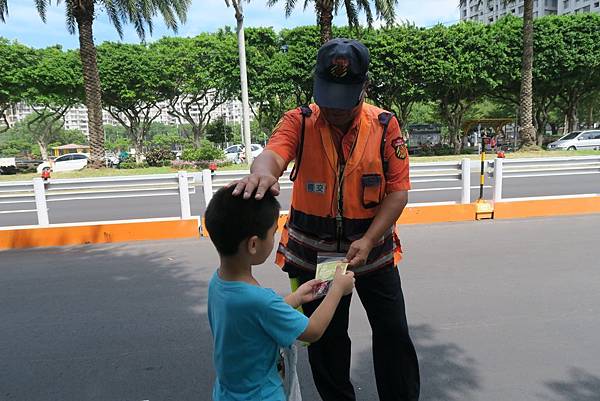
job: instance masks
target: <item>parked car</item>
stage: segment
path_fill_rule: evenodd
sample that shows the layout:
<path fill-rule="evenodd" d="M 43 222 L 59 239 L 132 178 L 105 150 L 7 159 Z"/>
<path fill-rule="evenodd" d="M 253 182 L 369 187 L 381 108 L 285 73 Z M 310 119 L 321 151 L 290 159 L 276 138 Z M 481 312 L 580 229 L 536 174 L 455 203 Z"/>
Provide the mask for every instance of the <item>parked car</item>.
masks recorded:
<path fill-rule="evenodd" d="M 242 145 L 231 145 L 224 150 L 226 158 L 226 160 L 231 162 L 235 162 L 238 157 L 238 153 L 242 150 Z"/>
<path fill-rule="evenodd" d="M 232 145 L 228 147 L 224 150 L 225 154 L 227 160 L 234 163 L 240 163 L 244 161 L 245 157 L 244 150 L 244 146 L 240 144 Z M 252 156 L 255 158 L 263 151 L 263 147 L 259 144 L 252 144 L 251 147 Z"/>
<path fill-rule="evenodd" d="M 119 156 L 114 153 L 110 152 L 106 152 L 105 155 L 105 163 L 107 167 L 112 168 L 117 168 L 121 160 L 120 160 Z"/>
<path fill-rule="evenodd" d="M 89 154 L 85 153 L 73 153 L 69 154 L 62 155 L 51 161 L 46 161 L 37 166 L 37 171 L 40 175 L 42 173 L 43 169 L 49 167 L 53 173 L 54 172 L 73 171 L 80 170 L 86 167 L 88 163 Z"/>
<path fill-rule="evenodd" d="M 549 150 L 591 150 L 600 150 L 600 130 L 587 130 L 583 131 L 578 131 L 566 134 L 558 140 L 549 144 L 548 147 Z"/>

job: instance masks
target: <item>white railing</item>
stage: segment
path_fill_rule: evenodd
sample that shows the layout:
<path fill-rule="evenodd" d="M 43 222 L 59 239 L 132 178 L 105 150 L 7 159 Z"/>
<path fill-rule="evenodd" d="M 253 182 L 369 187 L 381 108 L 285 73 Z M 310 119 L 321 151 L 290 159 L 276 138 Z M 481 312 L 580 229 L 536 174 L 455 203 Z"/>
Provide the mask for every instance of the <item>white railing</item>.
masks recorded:
<path fill-rule="evenodd" d="M 470 178 L 471 160 L 466 158 L 456 162 L 427 163 L 415 164 L 410 166 L 411 183 L 439 183 L 456 182 L 461 184 L 455 187 L 439 187 L 416 189 L 410 191 L 419 192 L 436 191 L 445 190 L 452 191 L 461 190 L 461 199 L 460 203 L 470 203 L 470 198 L 471 182 Z M 231 182 L 239 180 L 245 177 L 249 174 L 249 170 L 228 171 L 212 173 L 210 170 L 203 170 L 203 185 L 205 201 L 206 206 L 210 201 L 214 193 Z M 289 178 L 291 170 L 286 170 L 279 180 L 280 189 L 291 189 L 293 185 Z"/>
<path fill-rule="evenodd" d="M 520 198 L 508 199 L 502 197 L 503 186 L 504 180 L 510 179 L 561 176 L 587 175 L 592 174 L 600 174 L 600 156 L 581 156 L 579 157 L 541 158 L 521 159 L 507 159 L 497 158 L 493 164 L 493 169 L 494 185 L 493 198 L 494 202 L 533 199 L 531 198 Z M 565 195 L 568 196 L 576 196 L 574 195 Z"/>
<path fill-rule="evenodd" d="M 38 224 L 44 226 L 49 225 L 48 208 L 47 203 L 61 201 L 101 199 L 130 198 L 164 196 L 180 196 L 180 212 L 181 218 L 191 218 L 190 195 L 195 193 L 195 184 L 199 178 L 199 174 L 189 174 L 183 171 L 173 174 L 137 176 L 109 177 L 78 179 L 56 179 L 45 182 L 40 178 L 35 178 L 29 182 L 0 183 L 0 204 L 35 203 L 35 209 L 8 210 L 0 212 L 2 214 L 36 212 L 38 219 Z"/>

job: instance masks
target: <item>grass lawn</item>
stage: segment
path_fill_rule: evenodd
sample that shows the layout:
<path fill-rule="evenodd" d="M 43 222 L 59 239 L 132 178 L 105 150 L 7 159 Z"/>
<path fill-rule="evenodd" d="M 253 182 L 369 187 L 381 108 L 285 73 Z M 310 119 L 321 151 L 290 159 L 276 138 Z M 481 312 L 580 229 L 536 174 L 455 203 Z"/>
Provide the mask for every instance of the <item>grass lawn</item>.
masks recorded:
<path fill-rule="evenodd" d="M 177 170 L 167 167 L 147 167 L 149 168 L 127 169 L 119 169 L 105 168 L 96 170 L 90 169 L 86 169 L 79 171 L 56 173 L 52 173 L 52 178 L 81 178 L 94 177 L 117 176 L 140 175 L 175 173 Z M 600 151 L 593 151 L 551 151 L 529 152 L 518 152 L 506 153 L 506 158 L 530 158 L 547 157 L 580 156 L 591 155 L 600 156 Z M 478 155 L 451 155 L 447 156 L 415 156 L 410 158 L 412 163 L 423 163 L 460 160 L 463 158 L 469 158 L 473 160 L 477 160 L 481 157 Z M 26 173 L 28 174 L 6 175 L 0 175 L 0 182 L 13 181 L 25 181 L 40 176 L 36 173 Z M 248 165 L 233 165 L 219 168 L 220 171 L 227 170 L 248 170 Z M 485 159 L 494 159 L 496 154 L 487 154 Z"/>

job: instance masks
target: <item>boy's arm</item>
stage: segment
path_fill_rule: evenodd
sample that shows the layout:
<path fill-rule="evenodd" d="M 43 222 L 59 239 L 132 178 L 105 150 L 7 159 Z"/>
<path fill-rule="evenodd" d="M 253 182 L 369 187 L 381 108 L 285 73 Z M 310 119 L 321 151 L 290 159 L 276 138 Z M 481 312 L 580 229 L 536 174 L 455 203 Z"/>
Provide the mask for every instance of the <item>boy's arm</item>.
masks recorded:
<path fill-rule="evenodd" d="M 305 303 L 315 300 L 315 286 L 323 282 L 318 279 L 313 279 L 301 285 L 293 292 L 285 297 L 284 299 L 286 303 L 294 308 L 297 308 Z"/>
<path fill-rule="evenodd" d="M 295 291 L 284 297 L 285 302 L 289 305 L 294 308 L 298 308 L 301 304 L 298 298 L 299 298 Z"/>
<path fill-rule="evenodd" d="M 354 276 L 353 272 L 342 273 L 339 267 L 336 272 L 336 276 L 327 294 L 317 309 L 313 313 L 309 319 L 309 323 L 306 329 L 298 338 L 299 340 L 311 343 L 313 343 L 319 340 L 330 323 L 342 297 L 351 293 L 354 285 Z"/>

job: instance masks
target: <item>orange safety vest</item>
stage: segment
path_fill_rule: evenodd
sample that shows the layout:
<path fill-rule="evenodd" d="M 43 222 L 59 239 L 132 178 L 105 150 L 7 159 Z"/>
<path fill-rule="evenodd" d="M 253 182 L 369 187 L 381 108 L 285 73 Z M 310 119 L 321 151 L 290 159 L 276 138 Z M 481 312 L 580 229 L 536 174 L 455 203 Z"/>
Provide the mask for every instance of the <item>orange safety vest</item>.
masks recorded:
<path fill-rule="evenodd" d="M 294 182 L 291 207 L 278 250 L 276 262 L 282 268 L 286 263 L 303 270 L 315 271 L 318 252 L 333 252 L 346 253 L 351 243 L 364 235 L 378 212 L 385 195 L 386 181 L 383 154 L 384 138 L 388 120 L 383 124 L 380 116 L 391 115 L 376 107 L 364 103 L 357 135 L 348 159 L 344 162 L 339 156 L 327 124 L 319 123 L 319 108 L 315 105 L 310 105 L 310 111 L 303 116 L 304 134 L 299 144 L 303 149 L 300 165 Z M 394 226 L 383 236 L 370 253 L 365 265 L 353 270 L 358 274 L 396 263 L 401 259 L 401 248 Z"/>

